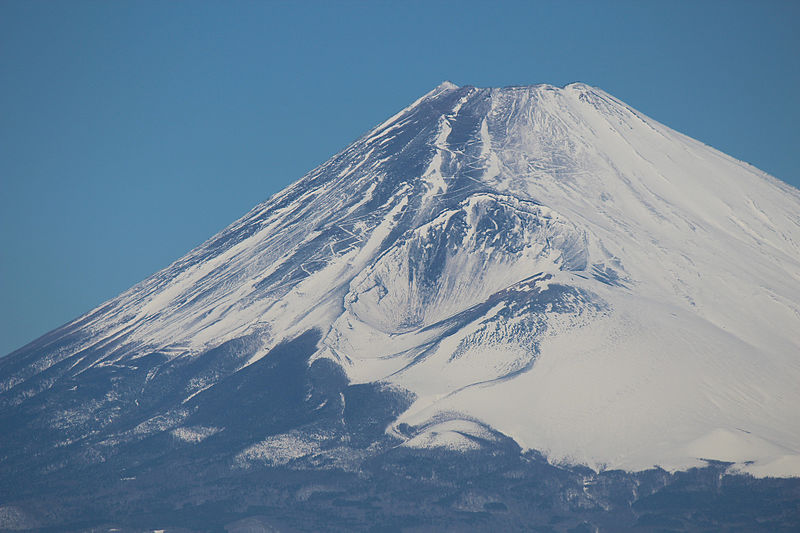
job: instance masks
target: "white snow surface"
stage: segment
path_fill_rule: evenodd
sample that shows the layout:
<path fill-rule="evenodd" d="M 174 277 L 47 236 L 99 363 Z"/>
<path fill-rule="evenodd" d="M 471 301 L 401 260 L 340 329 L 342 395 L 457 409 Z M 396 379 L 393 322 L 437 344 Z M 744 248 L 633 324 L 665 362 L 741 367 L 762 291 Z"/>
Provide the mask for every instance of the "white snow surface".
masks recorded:
<path fill-rule="evenodd" d="M 314 327 L 324 334 L 317 355 L 338 361 L 353 382 L 382 382 L 411 391 L 417 400 L 387 431 L 404 422 L 419 431 L 406 438 L 406 446 L 469 449 L 488 436 L 484 426 L 514 438 L 523 448 L 540 450 L 553 462 L 587 465 L 596 469 L 686 469 L 712 459 L 736 463 L 734 468 L 758 476 L 800 476 L 800 191 L 649 118 L 599 89 L 582 84 L 482 89 L 444 83 L 175 263 L 74 323 L 92 334 L 68 353 L 51 354 L 37 363 L 39 372 L 87 347 L 122 342 L 90 365 L 128 364 L 146 349 L 187 358 L 234 338 L 252 334 L 260 346 L 250 365 L 279 343 Z M 316 451 L 314 439 L 294 433 L 269 440 L 242 452 L 241 461 L 265 460 L 280 464 Z M 174 428 L 177 439 L 199 443 L 215 428 Z M 0 389 L 13 387 L 22 377 L 9 376 Z"/>

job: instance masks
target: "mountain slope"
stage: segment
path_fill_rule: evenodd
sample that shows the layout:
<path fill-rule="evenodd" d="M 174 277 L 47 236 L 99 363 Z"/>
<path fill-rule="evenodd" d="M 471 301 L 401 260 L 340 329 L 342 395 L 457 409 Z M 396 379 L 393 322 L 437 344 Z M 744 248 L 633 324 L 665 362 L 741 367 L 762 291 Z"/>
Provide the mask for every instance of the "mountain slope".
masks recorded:
<path fill-rule="evenodd" d="M 0 419 L 8 430 L 0 440 L 6 469 L 34 468 L 40 473 L 60 470 L 77 461 L 98 465 L 119 456 L 150 457 L 143 443 L 182 453 L 217 446 L 239 468 L 317 460 L 348 468 L 386 446 L 466 452 L 499 446 L 509 437 L 524 450 L 540 450 L 552 463 L 637 471 L 657 466 L 673 472 L 721 460 L 756 476 L 800 476 L 800 196 L 800 192 L 751 167 L 657 123 L 600 90 L 582 84 L 484 89 L 444 83 L 169 267 L 80 318 L 0 360 Z M 246 403 L 241 420 L 224 412 Z M 369 403 L 385 406 L 369 415 Z M 267 406 L 286 403 L 285 413 Z"/>

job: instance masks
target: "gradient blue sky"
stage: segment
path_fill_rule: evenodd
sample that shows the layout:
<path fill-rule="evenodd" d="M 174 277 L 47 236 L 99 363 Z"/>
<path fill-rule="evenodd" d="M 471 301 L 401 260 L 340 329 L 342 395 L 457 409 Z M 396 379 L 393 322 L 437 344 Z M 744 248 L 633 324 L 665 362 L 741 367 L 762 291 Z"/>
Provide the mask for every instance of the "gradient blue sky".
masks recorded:
<path fill-rule="evenodd" d="M 494 86 L 582 81 L 599 86 L 661 122 L 754 165 L 796 186 L 800 185 L 800 104 L 800 2 L 442 2 L 346 2 L 58 1 L 0 1 L 0 355 L 13 350 L 112 297 L 165 266 L 445 79 L 463 85 Z"/>

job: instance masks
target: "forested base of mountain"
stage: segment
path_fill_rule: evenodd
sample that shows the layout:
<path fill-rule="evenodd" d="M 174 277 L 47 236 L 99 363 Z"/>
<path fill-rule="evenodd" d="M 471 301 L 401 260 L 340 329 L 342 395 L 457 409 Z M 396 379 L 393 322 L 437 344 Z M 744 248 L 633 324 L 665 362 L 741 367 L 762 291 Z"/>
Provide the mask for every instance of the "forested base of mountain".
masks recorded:
<path fill-rule="evenodd" d="M 660 470 L 632 473 L 609 471 L 596 474 L 586 469 L 554 467 L 535 454 L 514 454 L 511 449 L 492 452 L 462 453 L 398 448 L 365 461 L 360 472 L 281 467 L 252 467 L 246 470 L 227 470 L 216 465 L 200 469 L 190 463 L 151 470 L 149 474 L 132 480 L 109 479 L 99 483 L 83 484 L 80 478 L 54 480 L 47 493 L 5 505 L 0 510 L 4 529 L 34 529 L 44 531 L 117 530 L 269 531 L 596 531 L 652 530 L 665 531 L 795 531 L 800 523 L 800 479 L 755 479 L 749 476 L 724 474 L 727 465 L 720 464 L 673 474 Z M 84 474 L 97 480 L 108 474 L 103 467 Z"/>

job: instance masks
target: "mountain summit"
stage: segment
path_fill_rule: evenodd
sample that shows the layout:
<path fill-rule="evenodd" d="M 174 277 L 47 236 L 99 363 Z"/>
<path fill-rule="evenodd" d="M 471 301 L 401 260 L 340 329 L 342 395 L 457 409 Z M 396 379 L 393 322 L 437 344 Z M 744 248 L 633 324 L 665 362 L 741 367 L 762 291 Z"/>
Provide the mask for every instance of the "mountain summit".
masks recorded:
<path fill-rule="evenodd" d="M 658 467 L 670 473 L 724 461 L 729 471 L 780 477 L 800 475 L 800 191 L 652 120 L 599 89 L 585 85 L 478 88 L 445 82 L 164 270 L 89 313 L 0 360 L 0 472 L 41 476 L 74 471 L 137 479 L 160 464 L 222 464 L 245 471 L 266 467 L 358 470 L 362 463 L 390 448 L 409 453 L 468 453 L 510 446 L 546 457 L 550 464 L 636 472 Z M 35 496 L 37 480 L 19 492 Z"/>

